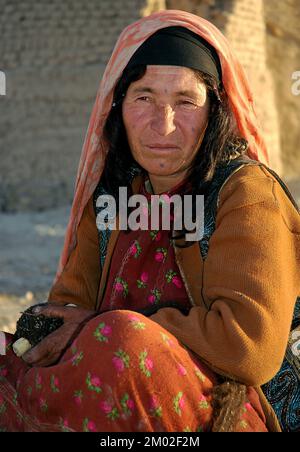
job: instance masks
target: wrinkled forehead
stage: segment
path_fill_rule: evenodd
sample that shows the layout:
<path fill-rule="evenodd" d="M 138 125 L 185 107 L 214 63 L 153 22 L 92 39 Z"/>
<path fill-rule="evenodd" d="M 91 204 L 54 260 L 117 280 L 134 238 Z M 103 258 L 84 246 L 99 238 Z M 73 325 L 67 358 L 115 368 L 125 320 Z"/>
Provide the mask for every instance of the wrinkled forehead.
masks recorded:
<path fill-rule="evenodd" d="M 146 73 L 147 75 L 152 74 L 158 77 L 161 75 L 167 74 L 171 75 L 178 76 L 182 74 L 186 74 L 195 75 L 195 71 L 189 67 L 173 65 L 147 65 L 146 68 Z"/>

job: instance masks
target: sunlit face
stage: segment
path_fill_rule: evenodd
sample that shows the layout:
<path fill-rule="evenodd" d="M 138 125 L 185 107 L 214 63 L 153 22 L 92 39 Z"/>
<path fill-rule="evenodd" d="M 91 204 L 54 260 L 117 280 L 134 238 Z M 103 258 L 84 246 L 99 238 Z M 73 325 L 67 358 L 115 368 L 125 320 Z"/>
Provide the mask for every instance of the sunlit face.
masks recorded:
<path fill-rule="evenodd" d="M 207 125 L 209 109 L 209 102 L 205 85 L 191 69 L 185 67 L 149 65 L 144 76 L 139 80 L 132 83 L 129 87 L 123 102 L 122 113 L 128 141 L 133 157 L 150 175 L 159 176 L 185 175 L 192 163 L 201 143 Z"/>

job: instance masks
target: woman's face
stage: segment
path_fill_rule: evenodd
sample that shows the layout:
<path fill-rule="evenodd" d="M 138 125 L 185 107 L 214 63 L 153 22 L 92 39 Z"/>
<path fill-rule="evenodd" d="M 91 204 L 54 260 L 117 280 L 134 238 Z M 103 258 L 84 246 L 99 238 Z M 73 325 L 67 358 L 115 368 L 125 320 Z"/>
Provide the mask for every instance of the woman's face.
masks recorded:
<path fill-rule="evenodd" d="M 209 102 L 205 85 L 191 69 L 185 67 L 149 65 L 144 76 L 130 85 L 125 96 L 122 109 L 123 119 L 131 152 L 134 158 L 149 174 L 156 177 L 161 176 L 184 176 L 191 165 L 201 143 L 207 125 L 209 110 Z"/>

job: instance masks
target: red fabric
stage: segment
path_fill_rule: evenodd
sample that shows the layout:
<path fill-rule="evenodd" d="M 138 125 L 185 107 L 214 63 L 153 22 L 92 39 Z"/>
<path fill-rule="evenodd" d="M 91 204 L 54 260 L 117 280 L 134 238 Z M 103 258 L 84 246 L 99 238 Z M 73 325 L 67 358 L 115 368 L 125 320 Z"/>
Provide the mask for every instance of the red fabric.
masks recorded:
<path fill-rule="evenodd" d="M 101 311 L 113 309 L 131 309 L 136 310 L 144 308 L 160 303 L 175 302 L 183 308 L 191 307 L 178 267 L 175 260 L 174 249 L 171 242 L 168 230 L 153 230 L 149 229 L 145 231 L 141 230 L 127 232 L 121 231 L 118 238 L 112 259 L 107 286 L 103 302 L 101 304 Z M 168 203 L 171 196 L 188 190 L 183 181 L 171 190 L 162 195 L 162 202 Z M 147 200 L 147 207 L 145 206 L 143 211 L 150 224 L 151 216 L 151 195 L 147 191 L 143 183 L 140 192 Z M 160 226 L 162 219 L 160 215 L 159 221 Z"/>
<path fill-rule="evenodd" d="M 153 321 L 135 312 L 124 310 L 117 310 L 102 314 L 90 320 L 57 365 L 44 368 L 33 368 L 28 366 L 12 352 L 8 343 L 7 356 L 0 356 L 0 431 L 78 431 L 119 432 L 134 431 L 155 432 L 210 431 L 212 419 L 211 390 L 215 381 L 214 375 L 202 364 L 169 333 Z M 259 405 L 258 397 L 254 390 L 249 389 L 248 397 L 252 401 L 246 403 L 241 417 L 236 426 L 235 431 L 247 432 L 252 431 L 266 432 L 263 414 Z M 9 343 L 12 339 L 11 335 L 6 335 Z"/>
<path fill-rule="evenodd" d="M 6 335 L 8 343 L 7 355 L 0 357 L 0 431 L 97 431 L 101 432 L 152 431 L 210 431 L 212 424 L 211 390 L 216 382 L 216 376 L 170 333 L 152 320 L 134 311 L 157 302 L 177 301 L 181 306 L 189 307 L 188 298 L 175 261 L 167 231 L 157 231 L 152 234 L 148 231 L 132 231 L 128 234 L 121 233 L 113 256 L 108 285 L 101 309 L 114 310 L 99 315 L 88 322 L 72 345 L 56 365 L 42 368 L 32 368 L 14 354 L 10 346 L 12 335 Z M 248 400 L 234 431 L 266 431 L 265 420 L 256 392 L 249 387 Z M 184 186 L 180 185 L 166 195 L 170 196 L 177 190 L 182 190 Z M 151 196 L 142 191 L 149 200 Z"/>

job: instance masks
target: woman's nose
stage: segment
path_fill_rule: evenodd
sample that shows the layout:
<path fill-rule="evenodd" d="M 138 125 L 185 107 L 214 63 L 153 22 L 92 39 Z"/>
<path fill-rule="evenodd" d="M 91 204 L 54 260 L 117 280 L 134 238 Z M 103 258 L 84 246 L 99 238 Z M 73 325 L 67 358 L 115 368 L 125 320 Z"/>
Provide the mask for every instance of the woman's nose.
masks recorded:
<path fill-rule="evenodd" d="M 162 136 L 166 136 L 170 134 L 175 131 L 176 127 L 174 120 L 175 113 L 171 106 L 167 105 L 168 106 L 161 106 L 156 108 L 154 113 L 153 118 L 151 125 L 152 130 L 153 130 Z"/>

